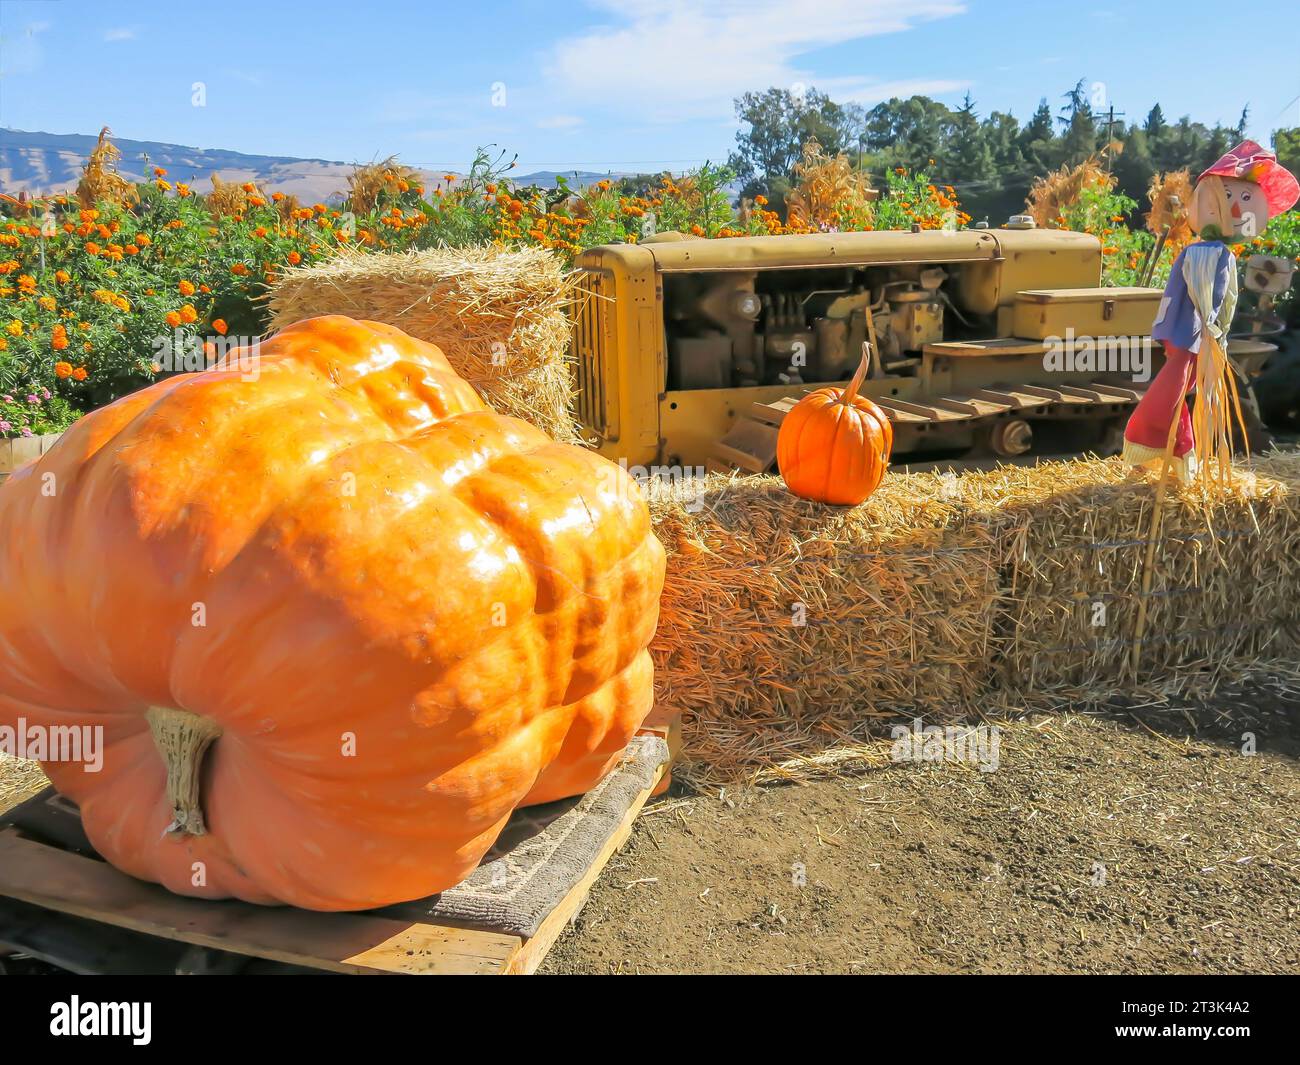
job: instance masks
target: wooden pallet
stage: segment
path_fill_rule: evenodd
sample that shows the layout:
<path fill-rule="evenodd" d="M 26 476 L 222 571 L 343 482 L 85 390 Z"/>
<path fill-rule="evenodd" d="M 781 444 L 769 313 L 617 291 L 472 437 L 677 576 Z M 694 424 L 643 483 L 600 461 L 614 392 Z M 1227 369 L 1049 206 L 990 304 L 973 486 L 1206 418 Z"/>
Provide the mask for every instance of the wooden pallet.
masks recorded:
<path fill-rule="evenodd" d="M 639 792 L 582 877 L 528 938 L 487 927 L 458 927 L 377 913 L 321 913 L 286 907 L 264 907 L 232 900 L 210 901 L 177 896 L 158 885 L 137 880 L 114 869 L 65 831 L 55 842 L 13 810 L 0 823 L 0 954 L 20 953 L 78 973 L 294 973 L 511 975 L 535 973 L 558 936 L 576 917 L 602 870 L 628 837 L 640 810 L 667 772 L 666 764 L 655 772 L 652 785 Z M 424 900 L 394 908 L 419 913 Z"/>

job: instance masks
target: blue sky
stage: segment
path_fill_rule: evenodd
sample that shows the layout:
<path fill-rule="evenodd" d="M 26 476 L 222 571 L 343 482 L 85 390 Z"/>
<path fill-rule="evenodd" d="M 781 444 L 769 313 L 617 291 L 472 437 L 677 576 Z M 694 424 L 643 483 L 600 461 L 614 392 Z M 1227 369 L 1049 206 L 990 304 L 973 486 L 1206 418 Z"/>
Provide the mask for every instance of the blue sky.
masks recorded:
<path fill-rule="evenodd" d="M 1024 120 L 1044 95 L 1053 104 L 1082 77 L 1132 120 L 1159 99 L 1167 116 L 1232 123 L 1249 102 L 1252 134 L 1263 142 L 1276 127 L 1300 125 L 1300 82 L 1294 0 L 1068 3 L 974 0 L 554 0 L 486 3 L 226 1 L 206 5 L 112 0 L 0 0 L 0 126 L 60 133 L 94 133 L 105 123 L 120 137 L 353 162 L 397 154 L 413 165 L 464 170 L 477 144 L 496 143 L 519 153 L 521 168 L 676 169 L 727 156 L 736 128 L 731 99 L 744 90 L 803 84 L 865 103 L 918 91 L 955 104 L 969 88 L 980 112 L 1008 109 Z M 195 82 L 204 83 L 204 106 L 194 106 Z"/>

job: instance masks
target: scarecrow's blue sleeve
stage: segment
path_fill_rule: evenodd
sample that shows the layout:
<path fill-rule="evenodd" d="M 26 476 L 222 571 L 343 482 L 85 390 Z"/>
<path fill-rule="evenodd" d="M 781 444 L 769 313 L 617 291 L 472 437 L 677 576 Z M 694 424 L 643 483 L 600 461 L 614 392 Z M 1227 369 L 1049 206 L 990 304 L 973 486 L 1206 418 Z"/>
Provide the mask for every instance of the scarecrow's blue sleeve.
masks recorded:
<path fill-rule="evenodd" d="M 1183 274 L 1183 262 L 1188 250 L 1199 245 L 1193 244 L 1181 252 L 1174 262 L 1151 334 L 1153 339 L 1194 353 L 1199 352 L 1202 327 L 1201 319 L 1191 301 Z M 1219 247 L 1219 261 L 1213 289 L 1214 311 L 1216 315 L 1222 306 L 1234 260 L 1227 246 L 1219 242 L 1203 242 Z"/>

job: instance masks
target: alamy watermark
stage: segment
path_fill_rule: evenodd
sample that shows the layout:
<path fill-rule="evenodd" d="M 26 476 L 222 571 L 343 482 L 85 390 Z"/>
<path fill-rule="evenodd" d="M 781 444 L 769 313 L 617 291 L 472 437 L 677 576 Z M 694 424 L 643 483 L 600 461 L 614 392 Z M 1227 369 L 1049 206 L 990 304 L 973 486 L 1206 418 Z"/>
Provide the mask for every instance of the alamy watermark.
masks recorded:
<path fill-rule="evenodd" d="M 707 470 L 703 465 L 696 466 L 672 464 L 631 465 L 622 457 L 617 464 L 642 490 L 653 484 L 664 487 L 676 488 L 685 487 L 684 511 L 691 513 L 698 513 L 703 510 L 705 503 L 704 492 Z"/>
<path fill-rule="evenodd" d="M 1127 374 L 1136 382 L 1148 382 L 1152 374 L 1152 341 L 1150 337 L 1097 337 L 1086 335 L 1077 335 L 1071 326 L 1063 336 L 1049 336 L 1043 339 L 1046 348 L 1043 358 L 1044 369 L 1053 373 L 1104 373 Z"/>
<path fill-rule="evenodd" d="M 200 337 L 182 333 L 170 334 L 153 338 L 153 367 L 156 373 L 196 372 L 214 370 L 238 374 L 243 381 L 256 381 L 260 375 L 260 337 L 226 336 Z"/>
<path fill-rule="evenodd" d="M 891 728 L 892 749 L 891 756 L 895 763 L 959 762 L 977 764 L 980 772 L 994 772 L 1000 766 L 1000 731 L 997 726 L 923 726 L 922 720 L 917 718 L 909 725 L 896 725 Z"/>
<path fill-rule="evenodd" d="M 47 762 L 81 762 L 85 772 L 98 773 L 103 767 L 104 727 L 96 725 L 67 725 L 45 726 L 30 723 L 20 716 L 15 725 L 0 725 L 0 754 L 16 758 Z"/>

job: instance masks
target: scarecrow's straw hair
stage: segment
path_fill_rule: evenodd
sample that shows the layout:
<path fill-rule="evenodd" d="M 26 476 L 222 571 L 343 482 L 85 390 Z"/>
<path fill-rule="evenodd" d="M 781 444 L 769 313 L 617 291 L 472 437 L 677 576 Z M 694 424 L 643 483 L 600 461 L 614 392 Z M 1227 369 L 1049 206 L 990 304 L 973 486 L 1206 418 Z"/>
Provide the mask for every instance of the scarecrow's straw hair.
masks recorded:
<path fill-rule="evenodd" d="M 117 173 L 116 161 L 120 156 L 120 151 L 108 138 L 111 130 L 106 126 L 101 129 L 96 146 L 89 155 L 76 190 L 76 196 L 83 207 L 89 209 L 104 201 L 127 207 L 138 200 L 134 185 Z"/>
<path fill-rule="evenodd" d="M 776 478 L 725 478 L 648 489 L 651 511 L 670 560 L 655 644 L 659 710 L 686 714 L 686 754 L 693 776 L 721 779 L 788 762 L 813 766 L 830 751 L 860 746 L 880 719 L 919 716 L 938 723 L 1038 701 L 1101 701 L 1119 694 L 1166 694 L 1193 685 L 1206 692 L 1260 659 L 1291 655 L 1300 639 L 1300 454 L 1274 454 L 1211 503 L 1216 538 L 1207 532 L 1201 493 L 1170 491 L 1152 580 L 1139 676 L 1126 673 L 1136 626 L 1154 487 L 1132 479 L 1120 460 L 1084 460 L 961 474 L 891 474 L 871 499 L 855 509 L 834 508 L 795 499 Z"/>
<path fill-rule="evenodd" d="M 1151 176 L 1148 191 L 1148 197 L 1151 207 L 1144 216 L 1147 230 L 1158 236 L 1169 226 L 1168 245 L 1176 251 L 1184 247 L 1194 239 L 1187 213 L 1192 201 L 1193 187 L 1189 172 L 1185 169 Z M 1180 201 L 1176 206 L 1173 201 L 1175 197 Z"/>
<path fill-rule="evenodd" d="M 320 264 L 286 269 L 271 293 L 272 328 L 278 329 L 303 319 L 331 313 L 384 322 L 439 346 L 453 365 L 498 412 L 527 420 L 560 441 L 580 442 L 571 407 L 573 380 L 568 351 L 570 324 L 567 311 L 572 285 L 558 258 L 537 247 L 517 250 L 481 247 L 379 254 L 348 250 Z"/>
<path fill-rule="evenodd" d="M 1100 155 L 1092 155 L 1076 166 L 1064 165 L 1058 170 L 1035 179 L 1027 200 L 1027 209 L 1039 227 L 1053 226 L 1066 208 L 1078 202 L 1086 189 L 1110 190 L 1114 188 L 1117 179 L 1106 171 Z"/>
<path fill-rule="evenodd" d="M 347 198 L 348 208 L 359 216 L 371 213 L 378 204 L 382 193 L 397 194 L 400 190 L 400 183 L 404 182 L 411 186 L 421 185 L 423 181 L 418 171 L 398 162 L 396 156 L 391 156 L 379 162 L 355 166 L 352 174 L 348 177 L 349 193 Z"/>

